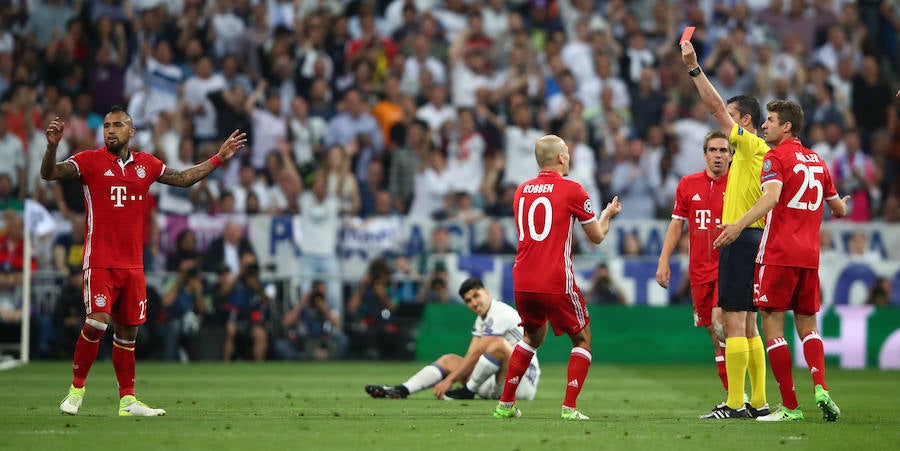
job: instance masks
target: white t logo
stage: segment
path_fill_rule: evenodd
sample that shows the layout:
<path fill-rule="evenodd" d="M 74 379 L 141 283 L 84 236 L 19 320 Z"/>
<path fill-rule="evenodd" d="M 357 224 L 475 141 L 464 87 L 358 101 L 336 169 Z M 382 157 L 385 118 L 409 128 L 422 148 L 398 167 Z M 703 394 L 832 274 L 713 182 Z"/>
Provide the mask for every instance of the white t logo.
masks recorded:
<path fill-rule="evenodd" d="M 111 195 L 110 199 L 114 202 L 114 207 L 124 207 L 123 201 L 125 200 L 127 191 L 125 186 L 110 186 Z"/>
<path fill-rule="evenodd" d="M 698 226 L 698 230 L 707 230 L 707 226 L 711 221 L 711 210 L 695 210 L 695 221 Z"/>

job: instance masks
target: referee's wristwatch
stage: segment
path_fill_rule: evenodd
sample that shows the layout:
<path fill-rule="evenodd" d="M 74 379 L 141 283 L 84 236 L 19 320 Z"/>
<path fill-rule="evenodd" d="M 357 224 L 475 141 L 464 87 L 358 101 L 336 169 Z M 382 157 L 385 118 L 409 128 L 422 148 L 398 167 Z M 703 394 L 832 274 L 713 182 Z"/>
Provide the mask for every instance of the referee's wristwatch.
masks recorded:
<path fill-rule="evenodd" d="M 697 77 L 702 71 L 699 65 L 698 66 L 688 71 L 689 76 L 693 77 Z"/>

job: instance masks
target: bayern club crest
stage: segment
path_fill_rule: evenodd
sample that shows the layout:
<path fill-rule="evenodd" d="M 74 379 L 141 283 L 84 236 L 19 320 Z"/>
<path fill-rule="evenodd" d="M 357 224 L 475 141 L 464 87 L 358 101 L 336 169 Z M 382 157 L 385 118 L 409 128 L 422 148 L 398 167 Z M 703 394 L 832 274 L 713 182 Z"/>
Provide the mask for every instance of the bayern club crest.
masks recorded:
<path fill-rule="evenodd" d="M 103 294 L 97 294 L 94 298 L 93 302 L 96 306 L 101 308 L 105 306 L 107 302 L 107 297 Z"/>
<path fill-rule="evenodd" d="M 145 178 L 147 174 L 146 171 L 145 167 L 141 165 L 137 165 L 135 171 L 136 169 L 136 175 L 141 179 Z"/>

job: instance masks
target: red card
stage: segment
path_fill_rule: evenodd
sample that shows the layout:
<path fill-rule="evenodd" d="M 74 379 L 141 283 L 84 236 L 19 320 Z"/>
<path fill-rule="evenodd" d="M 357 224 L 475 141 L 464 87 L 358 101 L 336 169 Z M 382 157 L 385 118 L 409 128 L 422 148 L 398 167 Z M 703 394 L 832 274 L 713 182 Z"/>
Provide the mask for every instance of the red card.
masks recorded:
<path fill-rule="evenodd" d="M 691 38 L 696 27 L 692 26 L 687 26 L 689 27 L 686 27 L 679 41 L 679 45 L 680 45 L 686 41 L 689 41 Z"/>

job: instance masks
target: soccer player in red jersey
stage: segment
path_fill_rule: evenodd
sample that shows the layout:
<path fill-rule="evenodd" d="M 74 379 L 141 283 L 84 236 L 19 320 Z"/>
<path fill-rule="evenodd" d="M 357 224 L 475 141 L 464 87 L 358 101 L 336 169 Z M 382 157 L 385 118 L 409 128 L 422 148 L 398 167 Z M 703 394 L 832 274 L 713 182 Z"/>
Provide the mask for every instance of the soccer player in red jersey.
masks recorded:
<path fill-rule="evenodd" d="M 87 316 L 74 352 L 73 367 L 73 381 L 67 396 L 59 406 L 63 413 L 76 415 L 83 399 L 85 380 L 98 352 L 100 341 L 111 320 L 114 324 L 112 360 L 118 382 L 120 399 L 119 416 L 161 416 L 166 410 L 152 408 L 137 400 L 134 389 L 135 365 L 134 347 L 139 325 L 146 321 L 147 313 L 146 283 L 143 271 L 142 252 L 145 212 L 149 205 L 148 188 L 155 181 L 174 186 L 187 187 L 206 177 L 246 145 L 246 134 L 236 130 L 224 142 L 216 155 L 204 162 L 182 171 L 169 168 L 152 154 L 131 151 L 129 143 L 135 132 L 131 116 L 119 107 L 113 107 L 103 120 L 104 147 L 80 152 L 62 162 L 56 162 L 56 149 L 63 135 L 65 123 L 56 117 L 46 129 L 47 145 L 40 170 L 44 180 L 79 178 L 82 184 L 86 209 L 86 224 L 83 261 L 83 293 Z"/>
<path fill-rule="evenodd" d="M 682 235 L 684 225 L 688 224 L 690 245 L 689 264 L 689 277 L 693 301 L 694 327 L 706 327 L 714 347 L 714 356 L 722 384 L 727 392 L 728 386 L 724 350 L 724 335 L 721 310 L 718 306 L 718 267 L 719 251 L 712 246 L 719 232 L 728 172 L 733 150 L 724 132 L 717 130 L 706 134 L 703 151 L 706 168 L 702 171 L 685 176 L 680 181 L 676 189 L 675 204 L 659 258 L 656 279 L 660 286 L 668 288 L 671 274 L 669 260 Z"/>
<path fill-rule="evenodd" d="M 513 270 L 515 301 L 522 320 L 524 338 L 514 347 L 500 401 L 493 414 L 494 418 L 511 418 L 520 416 L 521 412 L 515 406 L 516 390 L 536 351 L 546 337 L 549 321 L 556 335 L 568 334 L 573 346 L 569 361 L 565 399 L 562 405 L 562 419 L 585 420 L 589 418 L 576 410 L 576 399 L 583 386 L 591 360 L 589 317 L 585 302 L 575 282 L 571 256 L 575 220 L 579 222 L 590 240 L 596 244 L 602 243 L 610 226 L 610 219 L 622 210 L 616 196 L 597 217 L 587 193 L 579 183 L 564 178 L 569 172 L 570 155 L 566 143 L 558 136 L 546 135 L 535 143 L 535 155 L 540 171 L 536 178 L 524 182 L 517 188 L 513 203 L 514 214 L 518 228 L 518 248 Z"/>
<path fill-rule="evenodd" d="M 824 353 L 823 344 L 817 329 L 816 315 L 820 307 L 819 260 L 819 233 L 823 215 L 823 200 L 828 203 L 835 217 L 844 217 L 847 212 L 846 202 L 849 197 L 839 198 L 826 164 L 818 154 L 805 147 L 797 137 L 803 125 L 804 117 L 802 109 L 797 103 L 785 100 L 773 100 L 767 104 L 768 115 L 762 127 L 766 141 L 775 146 L 764 159 L 761 175 L 763 194 L 752 208 L 736 222 L 722 227 L 740 230 L 765 215 L 766 224 L 757 256 L 754 302 L 761 312 L 763 333 L 766 339 L 767 354 L 782 397 L 782 407 L 766 416 L 757 417 L 757 421 L 794 421 L 804 419 L 794 390 L 791 355 L 784 334 L 785 311 L 792 310 L 798 334 L 802 338 L 804 354 L 813 379 L 815 400 L 826 421 L 836 421 L 841 411 L 830 397 L 825 380 Z"/>

